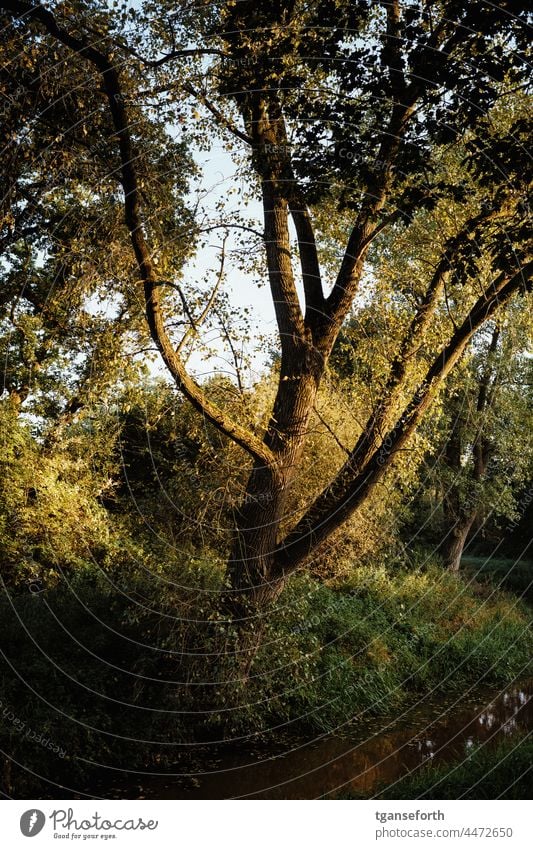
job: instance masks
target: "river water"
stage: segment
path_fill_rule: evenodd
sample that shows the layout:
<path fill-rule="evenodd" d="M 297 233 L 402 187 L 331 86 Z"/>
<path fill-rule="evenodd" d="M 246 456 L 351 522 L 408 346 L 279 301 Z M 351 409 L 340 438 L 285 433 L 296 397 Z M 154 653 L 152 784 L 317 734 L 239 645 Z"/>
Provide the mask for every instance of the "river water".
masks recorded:
<path fill-rule="evenodd" d="M 246 798 L 299 799 L 333 798 L 351 793 L 370 798 L 378 786 L 391 785 L 400 777 L 429 761 L 436 763 L 460 761 L 467 749 L 477 744 L 492 746 L 504 738 L 533 730 L 533 678 L 498 691 L 488 690 L 432 701 L 423 700 L 419 704 L 392 718 L 375 718 L 345 728 L 343 734 L 329 734 L 307 741 L 286 739 L 274 750 L 272 745 L 240 746 L 230 743 L 213 750 L 197 751 L 197 765 L 187 776 L 151 776 L 125 792 L 116 787 L 118 796 L 133 798 L 183 799 L 187 798 L 208 799 Z"/>

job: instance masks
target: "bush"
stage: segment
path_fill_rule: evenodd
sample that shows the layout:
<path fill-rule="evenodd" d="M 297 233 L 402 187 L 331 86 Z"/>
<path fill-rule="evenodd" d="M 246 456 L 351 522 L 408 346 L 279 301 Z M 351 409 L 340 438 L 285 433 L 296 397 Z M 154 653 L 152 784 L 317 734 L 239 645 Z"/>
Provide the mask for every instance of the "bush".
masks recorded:
<path fill-rule="evenodd" d="M 475 577 L 478 581 L 484 581 L 495 587 L 500 587 L 521 596 L 529 601 L 533 601 L 533 561 L 525 561 L 508 558 L 478 557 L 463 557 L 462 565 L 467 575 Z"/>

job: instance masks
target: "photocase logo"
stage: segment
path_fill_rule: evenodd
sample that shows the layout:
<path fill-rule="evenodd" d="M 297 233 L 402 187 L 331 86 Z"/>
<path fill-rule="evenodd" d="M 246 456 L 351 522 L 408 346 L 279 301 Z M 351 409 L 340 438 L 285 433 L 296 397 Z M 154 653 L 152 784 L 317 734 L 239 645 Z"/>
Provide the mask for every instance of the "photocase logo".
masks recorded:
<path fill-rule="evenodd" d="M 20 828 L 23 835 L 27 837 L 32 837 L 38 835 L 44 826 L 46 818 L 43 812 L 37 809 L 31 809 L 22 814 L 20 821 Z"/>

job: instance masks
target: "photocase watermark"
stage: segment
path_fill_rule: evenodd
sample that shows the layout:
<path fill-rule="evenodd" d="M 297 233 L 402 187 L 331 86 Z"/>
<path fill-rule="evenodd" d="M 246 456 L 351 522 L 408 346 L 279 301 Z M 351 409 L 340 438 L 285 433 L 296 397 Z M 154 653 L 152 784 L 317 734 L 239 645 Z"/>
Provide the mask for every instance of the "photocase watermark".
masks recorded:
<path fill-rule="evenodd" d="M 335 161 L 344 160 L 355 165 L 366 165 L 377 170 L 390 167 L 390 163 L 385 160 L 379 159 L 372 159 L 365 155 L 349 149 L 345 147 L 340 148 L 336 145 L 324 146 L 316 147 L 315 152 L 320 155 L 322 159 Z M 301 144 L 288 142 L 282 143 L 269 143 L 259 144 L 259 148 L 264 154 L 283 155 L 308 155 L 310 150 L 309 144 Z"/>
<path fill-rule="evenodd" d="M 24 98 L 27 94 L 27 90 L 22 86 L 18 86 L 14 91 L 14 92 L 7 97 L 3 96 L 3 99 L 0 105 L 0 117 L 4 118 L 13 110 L 17 107 L 20 107 Z"/>
<path fill-rule="evenodd" d="M 265 63 L 265 57 L 259 57 L 251 55 L 239 57 L 236 57 L 228 55 L 221 56 L 221 66 L 226 68 L 233 67 L 241 67 L 254 68 L 258 69 L 264 67 Z"/>
<path fill-rule="evenodd" d="M 46 589 L 43 581 L 39 578 L 32 578 L 27 581 L 28 592 L 33 595 L 37 595 L 43 593 Z"/>
<path fill-rule="evenodd" d="M 234 497 L 228 496 L 227 492 L 223 491 L 216 491 L 213 497 L 214 503 L 223 504 L 230 508 L 241 508 L 255 504 L 258 505 L 264 505 L 273 501 L 275 497 L 273 493 L 269 491 L 254 493 L 246 493 L 239 497 Z"/>
<path fill-rule="evenodd" d="M 291 628 L 291 633 L 296 634 L 307 634 L 312 631 L 320 625 L 321 625 L 325 615 L 319 616 L 315 614 L 314 616 L 310 616 L 302 622 L 298 622 L 298 624 Z"/>
<path fill-rule="evenodd" d="M 159 824 L 158 820 L 145 820 L 141 817 L 111 820 L 103 817 L 97 811 L 90 818 L 76 819 L 72 808 L 55 810 L 49 815 L 54 831 L 58 832 L 62 829 L 66 834 L 60 836 L 68 836 L 72 839 L 79 839 L 83 836 L 75 832 L 106 832 L 109 837 L 114 836 L 113 832 L 128 831 L 155 831 Z"/>
<path fill-rule="evenodd" d="M 56 809 L 48 816 L 54 833 L 53 837 L 84 840 L 98 837 L 105 840 L 111 839 L 117 836 L 116 832 L 153 831 L 157 829 L 159 824 L 158 820 L 145 820 L 141 817 L 122 818 L 113 820 L 104 817 L 96 811 L 92 816 L 83 818 L 76 818 L 72 807 L 68 809 Z M 39 834 L 46 824 L 47 817 L 40 809 L 29 809 L 22 814 L 20 821 L 20 830 L 25 837 L 33 837 Z"/>
<path fill-rule="evenodd" d="M 56 754 L 63 760 L 66 755 L 66 751 L 49 738 L 27 726 L 25 721 L 18 717 L 14 710 L 0 699 L 0 715 L 7 725 L 11 725 L 14 731 L 30 742 L 33 742 Z"/>

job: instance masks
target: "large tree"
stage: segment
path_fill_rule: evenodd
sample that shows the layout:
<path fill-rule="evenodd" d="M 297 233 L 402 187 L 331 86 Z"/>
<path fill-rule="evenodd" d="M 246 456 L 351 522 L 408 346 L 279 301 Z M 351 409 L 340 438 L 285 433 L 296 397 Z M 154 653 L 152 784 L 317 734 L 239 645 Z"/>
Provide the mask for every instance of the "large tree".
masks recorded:
<path fill-rule="evenodd" d="M 525 6 L 518 2 L 466 4 L 448 0 L 410 4 L 399 2 L 224 2 L 191 8 L 184 4 L 150 2 L 138 9 L 109 12 L 95 4 L 71 3 L 34 6 L 24 0 L 2 0 L 3 13 L 30 43 L 58 44 L 97 82 L 97 98 L 114 130 L 105 137 L 110 156 L 120 158 L 116 176 L 123 190 L 124 216 L 143 291 L 146 321 L 153 340 L 178 389 L 219 431 L 249 454 L 251 466 L 243 501 L 236 511 L 224 611 L 243 621 L 276 598 L 290 573 L 306 564 L 364 502 L 413 435 L 423 415 L 476 333 L 517 295 L 531 289 L 531 262 L 526 243 L 524 194 L 530 173 L 524 108 L 512 99 L 527 83 Z M 160 259 L 169 235 L 154 228 L 139 169 L 144 140 L 136 122 L 143 105 L 163 122 L 191 122 L 191 135 L 218 134 L 246 167 L 250 191 L 261 200 L 266 271 L 278 327 L 279 379 L 269 418 L 262 429 L 238 419 L 209 395 L 187 367 L 184 352 L 216 299 L 215 295 L 194 313 L 173 275 L 176 266 Z M 288 523 L 286 513 L 288 494 L 302 458 L 316 397 L 342 325 L 363 306 L 368 287 L 378 286 L 371 253 L 383 238 L 400 244 L 413 227 L 447 211 L 447 224 L 430 235 L 439 254 L 413 286 L 398 286 L 397 339 L 382 380 L 368 392 L 373 404 L 356 440 L 324 489 Z M 459 165 L 449 177 L 442 174 L 442 157 L 454 152 Z M 171 325 L 182 316 L 191 324 L 180 341 Z M 335 233 L 338 266 L 332 276 L 331 232 Z M 340 224 L 346 229 L 339 257 Z"/>

